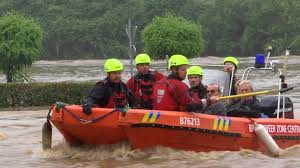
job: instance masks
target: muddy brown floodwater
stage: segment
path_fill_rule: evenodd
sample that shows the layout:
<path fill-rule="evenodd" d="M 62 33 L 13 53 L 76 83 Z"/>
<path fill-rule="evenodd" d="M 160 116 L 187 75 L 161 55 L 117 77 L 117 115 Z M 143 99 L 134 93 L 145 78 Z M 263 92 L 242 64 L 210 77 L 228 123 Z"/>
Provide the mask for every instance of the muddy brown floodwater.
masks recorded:
<path fill-rule="evenodd" d="M 131 150 L 130 145 L 126 142 L 113 145 L 105 145 L 94 147 L 87 146 L 81 147 L 69 147 L 64 141 L 60 133 L 53 126 L 53 148 L 44 152 L 41 147 L 41 128 L 48 110 L 46 108 L 42 110 L 4 111 L 0 111 L 0 168 L 28 168 L 33 167 L 42 168 L 55 167 L 59 168 L 102 167 L 128 167 L 132 168 L 149 167 L 217 167 L 221 168 L 238 167 L 282 167 L 291 168 L 300 167 L 300 147 L 295 146 L 285 151 L 283 155 L 278 158 L 274 158 L 251 150 L 243 150 L 235 152 L 224 151 L 220 152 L 199 153 L 188 151 L 184 151 L 161 147 L 152 148 L 147 150 Z M 78 61 L 39 61 L 29 70 L 34 80 L 38 82 L 82 81 L 89 80 L 95 81 L 101 78 L 104 74 L 99 66 L 104 62 L 92 60 L 84 61 L 76 60 Z M 300 57 L 292 56 L 289 60 L 287 83 L 292 86 L 299 86 L 300 82 Z M 256 90 L 258 89 L 276 88 L 276 83 L 270 79 L 272 75 L 262 74 L 253 75 Z M 300 91 L 299 88 L 288 94 L 294 102 L 296 118 L 300 118 Z M 191 63 L 204 65 L 213 64 L 222 64 L 222 59 L 215 57 L 193 59 Z M 241 58 L 242 69 L 252 64 L 254 58 Z M 164 65 L 163 61 L 156 63 L 154 68 L 162 70 Z M 125 80 L 129 77 L 129 71 L 125 71 Z M 0 76 L 0 82 L 4 82 L 4 76 Z M 279 57 L 273 59 L 282 59 Z"/>

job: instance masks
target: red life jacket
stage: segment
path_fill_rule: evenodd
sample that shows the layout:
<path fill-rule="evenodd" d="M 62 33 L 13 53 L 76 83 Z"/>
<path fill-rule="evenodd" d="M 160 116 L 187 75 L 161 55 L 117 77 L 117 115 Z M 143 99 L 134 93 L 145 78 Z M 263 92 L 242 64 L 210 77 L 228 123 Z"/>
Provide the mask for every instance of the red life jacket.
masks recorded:
<path fill-rule="evenodd" d="M 199 94 L 198 90 L 189 90 L 189 92 L 191 96 L 192 97 L 196 100 L 200 100 L 199 95 Z"/>
<path fill-rule="evenodd" d="M 118 93 L 113 93 L 110 97 L 108 103 L 106 107 L 109 108 L 125 108 L 128 104 L 127 97 L 126 93 L 122 92 Z"/>
<path fill-rule="evenodd" d="M 176 95 L 174 95 L 175 92 L 174 87 L 170 82 L 168 79 L 162 79 L 154 84 L 153 91 L 154 89 L 153 96 L 153 101 L 154 99 L 153 105 L 153 109 L 160 110 L 181 111 L 180 105 L 177 99 Z"/>
<path fill-rule="evenodd" d="M 109 108 L 125 108 L 128 104 L 127 96 L 126 92 L 122 91 L 118 93 L 113 91 L 109 98 L 108 103 L 106 107 Z"/>
<path fill-rule="evenodd" d="M 107 80 L 103 80 L 98 83 L 102 83 L 107 86 L 107 88 L 106 86 L 107 91 L 105 95 L 106 99 L 103 99 L 107 101 L 103 102 L 104 103 L 104 107 L 109 108 L 123 108 L 129 105 L 128 99 L 127 88 L 126 88 L 120 83 L 119 89 L 118 90 L 114 90 L 114 88 L 110 86 L 107 82 Z"/>
<path fill-rule="evenodd" d="M 134 92 L 138 102 L 138 107 L 140 108 L 149 109 L 153 109 L 153 86 L 156 79 L 153 73 L 149 73 L 147 77 L 144 78 L 139 76 L 140 75 L 135 76 L 135 80 L 136 86 Z"/>

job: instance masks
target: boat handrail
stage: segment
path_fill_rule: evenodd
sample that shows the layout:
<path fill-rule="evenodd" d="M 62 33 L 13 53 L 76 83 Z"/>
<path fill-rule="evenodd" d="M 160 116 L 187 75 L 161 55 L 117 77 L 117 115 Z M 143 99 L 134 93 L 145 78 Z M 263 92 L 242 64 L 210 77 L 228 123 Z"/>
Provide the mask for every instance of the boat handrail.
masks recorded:
<path fill-rule="evenodd" d="M 247 78 L 248 78 L 251 71 L 256 70 L 262 70 L 274 72 L 276 73 L 277 71 L 279 75 L 282 75 L 282 69 L 268 68 L 259 68 L 253 67 L 249 67 L 245 69 L 242 76 L 242 80 L 247 80 Z"/>
<path fill-rule="evenodd" d="M 249 76 L 250 72 L 251 72 L 255 70 L 259 70 L 270 71 L 276 73 L 280 74 L 279 75 L 279 80 L 278 89 L 281 90 L 282 88 L 282 78 L 283 72 L 282 74 L 282 69 L 279 69 L 275 66 L 273 66 L 269 68 L 263 68 L 249 67 L 245 69 L 242 76 L 242 80 L 247 80 Z M 284 118 L 285 108 L 285 93 L 278 92 L 278 96 L 277 113 L 277 119 L 279 119 L 280 106 L 281 102 L 281 97 L 283 98 L 282 117 L 283 118 Z"/>

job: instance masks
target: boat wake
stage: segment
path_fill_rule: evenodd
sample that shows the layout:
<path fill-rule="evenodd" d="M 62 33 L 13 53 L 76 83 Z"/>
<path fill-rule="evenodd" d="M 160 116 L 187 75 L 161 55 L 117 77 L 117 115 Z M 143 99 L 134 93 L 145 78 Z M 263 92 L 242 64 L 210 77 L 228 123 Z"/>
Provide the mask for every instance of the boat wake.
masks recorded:
<path fill-rule="evenodd" d="M 86 145 L 78 147 L 73 147 L 64 142 L 58 143 L 60 144 L 54 145 L 51 149 L 44 151 L 39 151 L 38 155 L 41 157 L 51 159 L 63 159 L 61 158 L 70 159 L 79 159 L 89 161 L 110 160 L 110 159 L 117 160 L 127 160 L 141 158 L 139 157 L 144 157 L 142 152 L 141 152 L 137 150 L 132 150 L 130 149 L 130 145 L 126 142 L 110 145 L 87 146 Z"/>
<path fill-rule="evenodd" d="M 36 155 L 45 159 L 73 159 L 85 161 L 113 160 L 123 161 L 130 160 L 145 160 L 143 159 L 152 160 L 195 160 L 199 161 L 214 160 L 219 160 L 230 153 L 235 153 L 229 151 L 201 152 L 197 152 L 180 150 L 164 147 L 156 147 L 147 149 L 139 150 L 132 150 L 128 142 L 117 143 L 119 144 L 108 145 L 88 146 L 72 147 L 65 143 L 66 142 L 62 142 L 45 151 L 40 150 Z M 245 153 L 255 153 L 254 151 Z"/>

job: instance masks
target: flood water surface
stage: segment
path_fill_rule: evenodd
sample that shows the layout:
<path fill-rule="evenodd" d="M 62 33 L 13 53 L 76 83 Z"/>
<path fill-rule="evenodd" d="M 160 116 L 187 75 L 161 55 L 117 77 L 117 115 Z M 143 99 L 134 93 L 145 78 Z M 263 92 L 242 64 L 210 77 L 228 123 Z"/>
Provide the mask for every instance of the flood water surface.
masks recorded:
<path fill-rule="evenodd" d="M 41 168 L 56 167 L 62 168 L 95 167 L 126 167 L 130 168 L 151 167 L 218 167 L 223 168 L 238 167 L 290 167 L 292 168 L 300 166 L 300 161 L 298 157 L 300 153 L 300 147 L 294 147 L 285 151 L 283 155 L 278 158 L 274 158 L 260 153 L 249 150 L 243 150 L 235 152 L 226 151 L 220 152 L 210 152 L 206 153 L 202 152 L 198 153 L 189 151 L 184 151 L 161 147 L 158 147 L 145 150 L 131 150 L 130 145 L 126 142 L 113 145 L 105 145 L 94 147 L 89 146 L 77 147 L 69 147 L 63 140 L 63 138 L 55 128 L 53 130 L 53 148 L 44 152 L 41 147 L 41 127 L 45 119 L 46 109 L 39 111 L 18 111 L 0 112 L 0 131 L 0 167 L 6 168 L 10 167 L 15 168 L 37 167 Z"/>
<path fill-rule="evenodd" d="M 41 129 L 48 111 L 46 108 L 42 110 L 34 110 L 12 111 L 5 110 L 0 111 L 0 168 L 27 168 L 34 167 L 41 168 L 56 167 L 60 168 L 101 167 L 128 167 L 132 168 L 149 167 L 217 167 L 222 168 L 237 167 L 284 167 L 289 168 L 300 167 L 300 160 L 298 159 L 300 154 L 300 147 L 294 147 L 284 151 L 284 154 L 278 158 L 274 158 L 260 153 L 249 150 L 243 150 L 235 152 L 226 151 L 218 152 L 199 153 L 188 151 L 184 151 L 161 147 L 157 147 L 145 150 L 131 150 L 130 145 L 126 142 L 113 145 L 73 147 L 68 146 L 64 141 L 60 133 L 53 126 L 53 145 L 52 149 L 45 151 L 42 150 L 41 141 Z M 103 61 L 93 61 L 39 61 L 29 70 L 36 81 L 41 82 L 82 81 L 89 80 L 96 81 L 103 77 L 104 73 L 100 69 L 99 65 L 103 64 Z M 296 57 L 291 57 L 291 65 L 289 65 L 287 82 L 292 86 L 300 86 L 300 60 Z M 252 75 L 256 89 L 263 89 L 276 88 L 279 80 L 272 81 L 271 79 L 273 74 L 260 74 L 256 73 Z M 296 117 L 300 118 L 300 91 L 299 88 L 288 94 L 294 102 Z M 214 57 L 192 59 L 192 63 L 204 65 L 215 64 L 220 64 L 222 59 Z M 252 58 L 242 58 L 241 70 L 253 63 Z M 162 61 L 156 64 L 155 69 L 161 69 L 166 64 Z M 125 80 L 129 77 L 128 69 L 125 73 Z M 4 83 L 4 78 L 2 75 L 0 81 Z"/>

